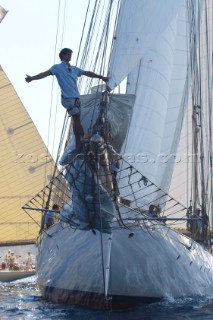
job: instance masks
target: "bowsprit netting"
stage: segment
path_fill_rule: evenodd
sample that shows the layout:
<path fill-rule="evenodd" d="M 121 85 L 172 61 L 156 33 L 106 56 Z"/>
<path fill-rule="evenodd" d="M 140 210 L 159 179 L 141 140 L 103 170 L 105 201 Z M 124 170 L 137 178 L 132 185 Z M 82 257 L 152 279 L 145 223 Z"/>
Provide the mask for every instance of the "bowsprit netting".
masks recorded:
<path fill-rule="evenodd" d="M 105 142 L 96 133 L 87 143 L 82 151 L 74 156 L 71 163 L 38 194 L 34 197 L 25 205 L 25 209 L 47 209 L 55 203 L 59 205 L 60 209 L 60 221 L 74 227 L 85 230 L 98 230 L 102 232 L 110 233 L 115 228 L 131 228 L 138 227 L 138 223 L 143 224 L 147 222 L 147 212 L 150 205 L 154 204 L 157 209 L 156 218 L 150 220 L 150 225 L 157 222 L 166 222 L 168 225 L 180 223 L 180 219 L 186 217 L 186 208 L 162 190 L 116 153 L 110 144 Z"/>

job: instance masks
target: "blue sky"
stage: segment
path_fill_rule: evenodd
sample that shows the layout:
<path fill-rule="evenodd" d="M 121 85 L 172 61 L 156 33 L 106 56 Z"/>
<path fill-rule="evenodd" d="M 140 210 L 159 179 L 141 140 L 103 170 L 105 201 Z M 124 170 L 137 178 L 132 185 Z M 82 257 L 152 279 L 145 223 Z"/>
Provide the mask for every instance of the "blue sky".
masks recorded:
<path fill-rule="evenodd" d="M 79 42 L 87 4 L 88 0 L 0 0 L 0 5 L 9 11 L 0 25 L 0 41 L 1 45 L 0 56 L 0 63 L 13 85 L 17 93 L 35 124 L 45 143 L 48 144 L 48 131 L 49 119 L 51 124 L 51 131 L 55 133 L 55 137 L 51 132 L 49 138 L 49 150 L 55 153 L 58 143 L 65 111 L 59 102 L 57 107 L 55 101 L 52 106 L 51 119 L 50 116 L 52 89 L 52 84 L 53 76 L 39 81 L 35 81 L 29 84 L 25 82 L 25 74 L 33 75 L 46 70 L 54 64 L 59 62 L 58 53 L 62 47 L 71 47 L 74 52 L 71 63 L 75 64 Z M 56 96 L 58 89 L 58 85 L 54 84 L 53 91 Z M 57 33 L 58 10 L 60 12 L 59 19 L 59 28 Z M 57 119 L 57 127 L 55 127 L 55 116 Z M 62 18 L 65 11 L 65 19 Z"/>

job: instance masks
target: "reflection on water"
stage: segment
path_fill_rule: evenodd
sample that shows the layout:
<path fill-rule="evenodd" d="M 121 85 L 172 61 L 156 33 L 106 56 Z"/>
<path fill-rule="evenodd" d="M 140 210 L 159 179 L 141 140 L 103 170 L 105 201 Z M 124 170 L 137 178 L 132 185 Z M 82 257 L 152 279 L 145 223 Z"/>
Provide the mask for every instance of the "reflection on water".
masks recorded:
<path fill-rule="evenodd" d="M 60 320 L 70 319 L 73 320 L 124 320 L 181 320 L 185 319 L 188 320 L 192 319 L 201 320 L 213 320 L 213 297 L 194 298 L 176 299 L 177 300 L 169 299 L 161 302 L 139 307 L 134 309 L 115 311 L 97 311 L 86 308 L 53 304 L 42 299 L 36 283 L 36 277 L 32 277 L 27 279 L 21 280 L 11 283 L 0 283 L 0 320 L 6 319 L 25 320 L 29 319 Z"/>

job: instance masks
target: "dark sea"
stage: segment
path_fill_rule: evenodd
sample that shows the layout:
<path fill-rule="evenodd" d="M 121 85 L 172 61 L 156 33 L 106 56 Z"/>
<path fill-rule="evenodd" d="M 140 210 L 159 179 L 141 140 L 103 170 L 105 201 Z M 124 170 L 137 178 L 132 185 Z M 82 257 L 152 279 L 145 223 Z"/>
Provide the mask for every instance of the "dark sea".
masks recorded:
<path fill-rule="evenodd" d="M 46 301 L 41 297 L 39 290 L 36 284 L 36 276 L 25 279 L 9 283 L 0 283 L 0 319 L 29 320 L 29 319 L 60 320 L 66 320 L 70 319 L 75 320 L 105 320 L 109 319 L 117 320 L 121 320 L 125 319 L 130 320 L 174 320 L 187 319 L 208 320 L 213 319 L 213 297 L 191 298 L 172 300 L 167 300 L 157 303 L 147 305 L 132 309 L 116 311 L 100 311 L 74 306 L 70 306 L 54 304 Z"/>

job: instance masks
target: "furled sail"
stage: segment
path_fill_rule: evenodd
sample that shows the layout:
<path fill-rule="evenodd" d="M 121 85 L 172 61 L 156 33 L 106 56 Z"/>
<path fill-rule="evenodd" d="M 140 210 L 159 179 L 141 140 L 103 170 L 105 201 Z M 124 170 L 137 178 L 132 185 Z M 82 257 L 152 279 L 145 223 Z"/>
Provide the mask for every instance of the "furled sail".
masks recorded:
<path fill-rule="evenodd" d="M 64 206 L 60 213 L 61 220 L 65 221 L 69 220 L 70 223 L 83 230 L 94 229 L 109 233 L 111 232 L 111 228 L 112 220 L 116 212 L 114 204 L 111 199 L 113 187 L 113 179 L 111 176 L 111 167 L 108 162 L 106 148 L 102 146 L 99 151 L 92 149 L 87 151 L 90 156 L 84 154 L 83 150 L 75 152 L 75 139 L 73 134 L 71 139 L 60 160 L 60 165 L 66 165 L 66 178 L 69 184 L 72 196 L 72 200 L 68 204 Z M 82 107 L 81 116 L 81 121 L 85 132 L 98 139 L 101 137 L 98 133 L 105 130 L 110 127 L 110 136 L 105 137 L 115 150 L 111 152 L 119 153 L 127 132 L 132 113 L 132 107 L 134 103 L 134 95 L 113 95 L 109 97 L 107 111 L 103 104 L 103 93 L 92 94 L 81 96 Z M 102 160 L 100 162 L 100 168 L 97 170 L 93 157 L 97 152 Z M 105 121 L 105 111 L 107 114 L 107 121 Z"/>
<path fill-rule="evenodd" d="M 135 96 L 131 94 L 128 95 L 114 94 L 109 97 L 107 113 L 108 121 L 110 126 L 111 142 L 113 146 L 117 153 L 121 152 L 121 148 L 126 136 L 132 114 L 132 109 L 134 104 Z M 81 95 L 81 120 L 83 128 L 85 133 L 91 133 L 95 130 L 94 126 L 98 127 L 96 123 L 98 117 L 100 116 L 100 105 L 102 98 L 102 93 L 97 94 Z M 69 164 L 70 159 L 68 159 L 69 155 L 75 148 L 75 137 L 76 136 L 72 135 L 69 143 L 62 156 L 60 160 L 60 165 L 65 165 Z"/>
<path fill-rule="evenodd" d="M 36 239 L 40 227 L 41 219 L 41 212 L 35 211 L 26 213 L 21 207 L 37 194 L 51 179 L 54 168 L 54 162 L 39 134 L 33 122 L 26 111 L 15 91 L 11 83 L 2 68 L 0 68 L 0 107 L 1 111 L 0 118 L 0 130 L 1 136 L 0 140 L 1 154 L 1 161 L 0 170 L 1 178 L 0 197 L 1 201 L 0 210 L 0 242 L 27 241 Z"/>

